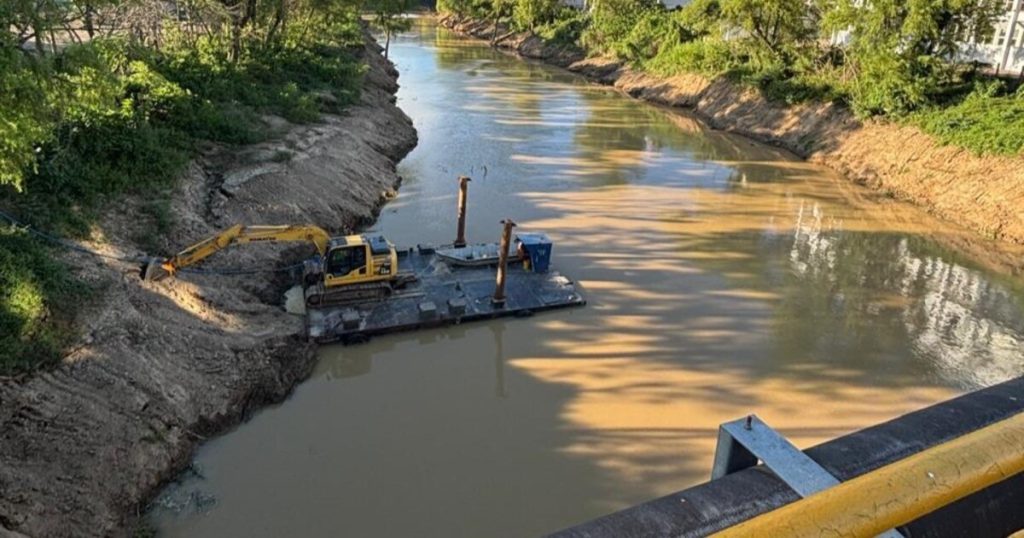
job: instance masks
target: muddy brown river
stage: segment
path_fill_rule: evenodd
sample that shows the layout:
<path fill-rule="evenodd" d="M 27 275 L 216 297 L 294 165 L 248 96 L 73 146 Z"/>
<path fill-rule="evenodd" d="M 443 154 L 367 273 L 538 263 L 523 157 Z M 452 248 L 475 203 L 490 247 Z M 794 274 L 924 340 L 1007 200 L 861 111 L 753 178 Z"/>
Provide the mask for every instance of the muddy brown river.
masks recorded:
<path fill-rule="evenodd" d="M 514 537 L 541 535 L 708 479 L 718 424 L 755 412 L 803 448 L 1024 372 L 1024 281 L 992 269 L 994 264 L 954 249 L 971 235 L 842 180 L 830 171 L 742 138 L 709 130 L 688 115 L 639 103 L 550 67 L 522 61 L 425 24 L 393 45 L 391 53 L 401 72 L 400 106 L 414 119 L 422 142 L 400 167 L 406 181 L 375 227 L 401 246 L 454 240 L 456 175 L 470 175 L 469 240 L 495 241 L 501 218 L 514 218 L 523 230 L 545 231 L 555 240 L 555 266 L 580 283 L 590 304 L 582 309 L 377 338 L 364 346 L 321 348 L 319 367 L 288 401 L 200 448 L 192 471 L 158 497 L 150 520 L 164 536 L 213 537 L 343 536 Z"/>

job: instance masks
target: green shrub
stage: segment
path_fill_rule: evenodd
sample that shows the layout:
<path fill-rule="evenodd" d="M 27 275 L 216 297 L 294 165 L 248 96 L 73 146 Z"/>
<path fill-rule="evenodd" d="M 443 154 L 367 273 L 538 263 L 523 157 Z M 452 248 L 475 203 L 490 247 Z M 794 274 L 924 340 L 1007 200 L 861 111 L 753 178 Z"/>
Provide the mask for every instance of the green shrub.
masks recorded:
<path fill-rule="evenodd" d="M 66 268 L 52 260 L 52 253 L 24 232 L 8 226 L 0 227 L 0 375 L 12 375 L 30 371 L 42 365 L 53 364 L 59 360 L 63 349 L 75 335 L 69 326 L 70 312 L 84 293 L 66 273 Z"/>
<path fill-rule="evenodd" d="M 722 29 L 722 6 L 720 0 L 692 0 L 681 8 L 672 12 L 672 16 L 684 32 L 683 41 L 692 41 L 707 37 L 718 37 Z"/>
<path fill-rule="evenodd" d="M 605 0 L 595 4 L 590 15 L 591 19 L 589 24 L 582 34 L 581 42 L 587 49 L 597 53 L 614 53 L 616 48 L 622 48 L 620 44 L 626 39 L 640 20 L 649 11 L 657 9 L 664 11 L 652 0 Z"/>
<path fill-rule="evenodd" d="M 837 84 L 833 74 L 827 71 L 805 70 L 796 70 L 781 64 L 773 64 L 765 65 L 753 62 L 736 66 L 726 75 L 734 80 L 758 89 L 763 96 L 772 101 L 793 105 L 810 101 L 827 102 L 847 102 L 848 98 Z"/>
<path fill-rule="evenodd" d="M 967 148 L 979 154 L 1024 155 L 1024 99 L 1019 95 L 1003 95 L 1000 85 L 985 84 L 980 87 L 959 104 L 942 108 L 934 107 L 911 115 L 911 121 L 944 143 Z"/>
<path fill-rule="evenodd" d="M 179 132 L 142 123 L 136 124 L 122 117 L 113 116 L 84 123 L 64 124 L 52 143 L 44 147 L 38 170 L 26 183 L 25 200 L 17 200 L 22 205 L 34 201 L 45 210 L 23 215 L 36 226 L 71 235 L 83 235 L 95 215 L 92 210 L 108 196 L 129 192 L 141 192 L 145 189 L 169 184 L 181 171 L 189 156 L 187 141 Z"/>
<path fill-rule="evenodd" d="M 0 149 L 19 170 L 17 179 L 25 194 L 0 193 L 27 221 L 47 229 L 70 234 L 84 234 L 94 217 L 96 205 L 112 195 L 165 187 L 182 171 L 197 140 L 236 144 L 254 143 L 267 137 L 260 114 L 275 114 L 295 123 L 317 122 L 322 111 L 337 112 L 357 99 L 364 67 L 342 44 L 361 39 L 355 19 L 340 19 L 322 38 L 303 46 L 266 47 L 248 42 L 246 57 L 229 62 L 225 40 L 217 34 L 199 38 L 193 46 L 175 42 L 173 34 L 162 51 L 145 48 L 121 39 L 106 39 L 68 48 L 61 54 L 48 58 L 45 64 L 20 68 L 48 71 L 49 84 L 34 83 L 17 94 L 29 94 L 29 88 L 43 89 L 46 95 L 31 108 L 41 118 L 34 124 L 17 108 L 0 111 L 0 116 L 12 115 L 15 124 L 28 126 L 9 141 L 0 137 Z M 0 76 L 0 84 L 15 91 L 32 76 L 15 77 L 8 72 Z"/>
<path fill-rule="evenodd" d="M 873 54 L 862 53 L 859 62 L 860 71 L 858 76 L 847 85 L 855 112 L 862 117 L 878 115 L 900 116 L 926 105 L 930 94 L 935 88 L 931 78 L 915 71 L 915 65 L 899 55 L 880 50 Z"/>
<path fill-rule="evenodd" d="M 553 21 L 540 26 L 535 30 L 536 34 L 547 41 L 558 44 L 565 45 L 577 45 L 589 20 L 584 12 L 571 8 L 563 8 Z"/>
<path fill-rule="evenodd" d="M 13 47 L 1 47 L 0 52 L 0 127 L 0 170 L 0 186 L 11 185 L 16 189 L 22 188 L 25 176 L 31 173 L 36 161 L 36 148 L 40 142 L 46 140 L 54 122 L 46 104 L 46 81 L 48 77 L 41 69 L 33 65 Z"/>
<path fill-rule="evenodd" d="M 208 130 L 202 125 L 192 131 L 199 133 L 210 132 L 217 136 L 216 141 L 250 141 L 247 133 L 256 122 L 258 112 L 275 114 L 297 123 L 307 123 L 318 119 L 322 108 L 313 94 L 319 92 L 333 94 L 335 104 L 326 107 L 326 112 L 337 112 L 358 98 L 363 66 L 345 49 L 333 46 L 323 46 L 307 49 L 260 49 L 244 61 L 236 63 L 228 62 L 224 55 L 215 53 L 215 40 L 205 39 L 195 48 L 168 53 L 157 61 L 155 69 L 193 96 L 188 105 L 200 111 L 183 111 L 185 115 L 201 121 L 208 120 L 217 128 Z M 217 116 L 216 111 L 204 103 L 230 104 L 235 108 L 230 113 L 236 121 L 244 108 L 249 108 L 251 116 L 240 123 L 240 132 L 232 133 L 223 127 L 232 124 Z"/>
<path fill-rule="evenodd" d="M 727 42 L 719 40 L 703 40 L 680 43 L 663 49 L 656 56 L 644 63 L 645 67 L 654 73 L 664 76 L 671 76 L 684 73 L 696 73 L 711 77 L 717 76 L 738 67 L 737 57 Z"/>
<path fill-rule="evenodd" d="M 560 10 L 559 5 L 557 0 L 515 0 L 512 9 L 512 19 L 513 25 L 516 29 L 524 31 L 528 30 L 532 31 L 543 25 L 548 24 L 554 20 Z"/>
<path fill-rule="evenodd" d="M 164 122 L 167 126 L 185 134 L 191 139 L 206 140 L 234 145 L 252 144 L 266 140 L 268 135 L 263 124 L 252 110 L 236 103 L 216 103 L 206 100 L 198 100 L 184 104 Z"/>
<path fill-rule="evenodd" d="M 491 11 L 491 2 L 488 0 L 438 0 L 436 6 L 438 12 L 445 13 L 452 13 L 464 16 L 482 17 L 487 17 Z"/>
<path fill-rule="evenodd" d="M 681 30 L 676 21 L 659 6 L 643 10 L 639 14 L 633 27 L 621 38 L 611 43 L 610 49 L 617 57 L 634 62 L 642 62 L 654 57 L 664 48 L 670 47 L 679 43 L 681 39 Z"/>

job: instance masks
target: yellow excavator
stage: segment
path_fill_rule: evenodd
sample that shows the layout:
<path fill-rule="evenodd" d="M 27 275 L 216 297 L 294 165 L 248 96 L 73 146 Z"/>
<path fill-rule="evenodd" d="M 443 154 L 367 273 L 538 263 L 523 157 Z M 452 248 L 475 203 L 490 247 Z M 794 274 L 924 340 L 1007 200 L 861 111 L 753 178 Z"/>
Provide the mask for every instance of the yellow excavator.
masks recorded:
<path fill-rule="evenodd" d="M 236 225 L 221 233 L 189 247 L 170 258 L 151 261 L 143 271 L 145 280 L 158 280 L 173 275 L 179 270 L 197 263 L 219 251 L 233 245 L 257 242 L 310 242 L 316 247 L 319 255 L 303 264 L 303 281 L 307 306 L 314 307 L 344 304 L 383 298 L 416 279 L 414 275 L 399 273 L 398 258 L 395 246 L 382 236 L 356 235 L 332 237 L 324 230 L 313 225 L 291 226 L 252 226 Z"/>

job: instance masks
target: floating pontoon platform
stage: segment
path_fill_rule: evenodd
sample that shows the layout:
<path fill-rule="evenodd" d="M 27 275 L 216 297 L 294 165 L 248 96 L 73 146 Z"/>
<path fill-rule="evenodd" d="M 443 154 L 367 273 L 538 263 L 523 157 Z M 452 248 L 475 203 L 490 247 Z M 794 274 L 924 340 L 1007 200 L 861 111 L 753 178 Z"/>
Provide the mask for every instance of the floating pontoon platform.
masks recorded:
<path fill-rule="evenodd" d="M 312 341 L 356 343 L 365 341 L 374 335 L 449 325 L 465 322 L 511 316 L 525 317 L 541 311 L 585 305 L 585 301 L 571 280 L 555 271 L 531 272 L 519 261 L 510 262 L 507 267 L 504 304 L 495 304 L 492 300 L 495 290 L 496 266 L 463 266 L 447 261 L 432 247 L 418 247 L 398 252 L 399 264 L 403 272 L 413 272 L 418 279 L 384 299 L 355 305 L 310 309 L 307 313 L 307 333 Z"/>

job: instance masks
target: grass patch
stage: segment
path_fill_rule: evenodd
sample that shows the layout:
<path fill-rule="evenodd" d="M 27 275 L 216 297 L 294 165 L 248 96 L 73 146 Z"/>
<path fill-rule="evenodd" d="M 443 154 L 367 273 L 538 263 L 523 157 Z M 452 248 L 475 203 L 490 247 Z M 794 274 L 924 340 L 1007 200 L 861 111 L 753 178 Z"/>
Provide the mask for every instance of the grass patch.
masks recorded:
<path fill-rule="evenodd" d="M 60 360 L 63 349 L 76 336 L 72 324 L 74 307 L 87 296 L 88 290 L 69 276 L 66 267 L 54 260 L 52 251 L 22 230 L 7 226 L 0 228 L 0 375 L 10 376 L 32 371 L 37 368 L 54 364 Z"/>
<path fill-rule="evenodd" d="M 915 113 L 909 117 L 909 121 L 935 137 L 942 143 L 966 148 L 980 155 L 990 154 L 995 155 L 1018 156 L 1024 154 L 1024 96 L 986 96 L 972 95 L 961 103 L 945 108 L 934 108 Z"/>

